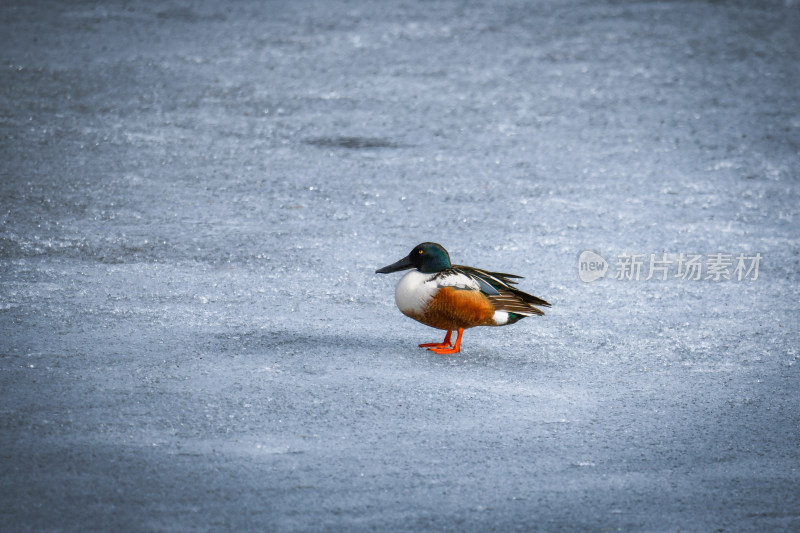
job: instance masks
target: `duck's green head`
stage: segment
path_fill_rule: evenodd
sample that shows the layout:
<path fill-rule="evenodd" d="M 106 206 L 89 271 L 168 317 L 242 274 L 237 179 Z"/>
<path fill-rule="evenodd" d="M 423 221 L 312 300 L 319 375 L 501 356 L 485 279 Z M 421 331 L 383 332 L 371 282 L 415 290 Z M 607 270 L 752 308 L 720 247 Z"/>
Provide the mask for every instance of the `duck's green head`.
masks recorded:
<path fill-rule="evenodd" d="M 448 252 L 439 244 L 430 242 L 426 242 L 418 245 L 410 252 L 408 256 L 392 264 L 377 270 L 376 273 L 389 273 L 414 268 L 424 273 L 436 273 L 451 268 L 450 258 Z"/>

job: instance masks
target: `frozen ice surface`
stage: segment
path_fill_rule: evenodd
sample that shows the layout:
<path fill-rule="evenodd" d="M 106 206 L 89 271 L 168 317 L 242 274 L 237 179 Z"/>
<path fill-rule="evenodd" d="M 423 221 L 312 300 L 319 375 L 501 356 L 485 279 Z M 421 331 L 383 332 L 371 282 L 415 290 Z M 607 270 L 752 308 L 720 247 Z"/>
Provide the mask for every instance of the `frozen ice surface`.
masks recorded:
<path fill-rule="evenodd" d="M 2 2 L 0 13 L 0 526 L 4 530 L 424 530 L 755 531 L 800 529 L 800 400 L 798 375 L 800 276 L 800 5 L 796 2 L 361 2 L 169 2 Z M 521 287 L 554 303 L 548 315 L 505 327 L 469 330 L 458 356 L 437 356 L 415 347 L 442 335 L 403 317 L 393 303 L 397 278 L 373 273 L 427 239 L 443 243 L 458 263 L 526 275 Z M 615 258 L 622 253 L 762 254 L 757 281 L 614 280 Z M 591 249 L 610 261 L 609 277 L 589 284 L 578 280 L 577 257 Z"/>

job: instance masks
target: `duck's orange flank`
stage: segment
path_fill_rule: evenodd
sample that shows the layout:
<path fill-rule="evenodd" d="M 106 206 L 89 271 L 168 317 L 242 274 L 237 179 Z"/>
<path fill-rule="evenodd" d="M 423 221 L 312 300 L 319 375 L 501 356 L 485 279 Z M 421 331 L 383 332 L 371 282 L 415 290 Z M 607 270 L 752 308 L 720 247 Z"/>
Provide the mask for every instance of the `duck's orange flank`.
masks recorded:
<path fill-rule="evenodd" d="M 462 290 L 451 287 L 444 287 L 438 291 L 429 303 L 420 321 L 427 325 L 438 329 L 449 330 L 456 330 L 460 328 L 469 328 L 481 325 L 493 325 L 492 319 L 496 309 L 489 300 L 481 293 L 477 291 Z"/>

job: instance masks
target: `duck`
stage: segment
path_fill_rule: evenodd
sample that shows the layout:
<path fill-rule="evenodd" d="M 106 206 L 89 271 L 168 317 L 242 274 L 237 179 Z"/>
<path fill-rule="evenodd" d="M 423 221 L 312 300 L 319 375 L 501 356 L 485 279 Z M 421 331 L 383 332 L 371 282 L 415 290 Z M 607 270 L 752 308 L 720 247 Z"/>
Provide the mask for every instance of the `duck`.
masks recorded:
<path fill-rule="evenodd" d="M 398 281 L 395 292 L 395 303 L 403 314 L 430 327 L 446 331 L 445 339 L 439 343 L 422 343 L 418 347 L 426 348 L 438 354 L 451 354 L 460 353 L 463 330 L 478 326 L 503 326 L 513 324 L 526 317 L 545 315 L 540 307 L 551 307 L 550 303 L 536 296 L 524 292 L 513 286 L 524 277 L 512 274 L 494 272 L 472 267 L 452 264 L 447 250 L 439 243 L 423 242 L 414 247 L 409 254 L 396 262 L 376 270 L 379 275 L 412 269 Z M 456 340 L 452 342 L 453 331 L 457 332 Z"/>

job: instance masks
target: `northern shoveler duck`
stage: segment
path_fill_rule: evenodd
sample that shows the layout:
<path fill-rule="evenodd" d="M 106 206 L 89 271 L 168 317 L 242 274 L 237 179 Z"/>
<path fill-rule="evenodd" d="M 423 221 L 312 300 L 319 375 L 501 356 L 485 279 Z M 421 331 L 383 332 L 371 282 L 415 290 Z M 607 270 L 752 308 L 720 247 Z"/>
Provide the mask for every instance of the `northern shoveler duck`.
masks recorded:
<path fill-rule="evenodd" d="M 513 287 L 522 276 L 487 271 L 471 267 L 451 264 L 448 252 L 439 244 L 426 242 L 418 245 L 407 256 L 392 264 L 376 270 L 376 273 L 389 273 L 409 269 L 414 269 L 403 277 L 396 287 L 395 298 L 396 304 L 403 314 L 428 326 L 447 331 L 442 343 L 427 343 L 418 345 L 440 354 L 459 353 L 464 329 L 480 326 L 500 326 L 512 324 L 525 317 L 545 314 L 538 307 L 551 307 L 549 303 L 544 300 Z M 458 331 L 455 344 L 451 343 L 451 331 Z"/>

